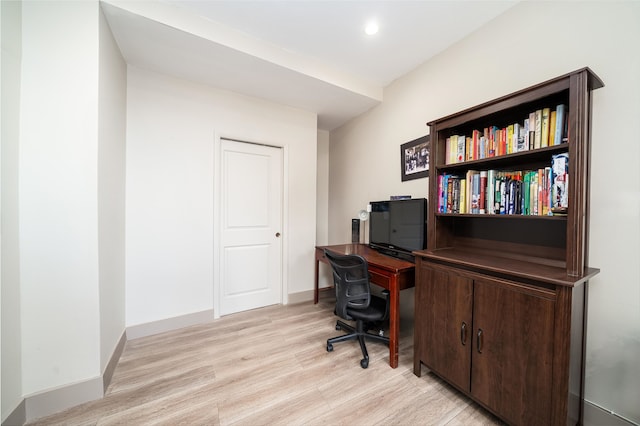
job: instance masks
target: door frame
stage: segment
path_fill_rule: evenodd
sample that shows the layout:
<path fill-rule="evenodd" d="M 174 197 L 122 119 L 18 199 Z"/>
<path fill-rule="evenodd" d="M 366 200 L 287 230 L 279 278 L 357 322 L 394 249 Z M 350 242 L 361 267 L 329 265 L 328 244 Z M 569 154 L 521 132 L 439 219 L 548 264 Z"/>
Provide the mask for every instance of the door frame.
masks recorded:
<path fill-rule="evenodd" d="M 215 132 L 214 138 L 213 161 L 214 166 L 213 199 L 213 307 L 214 320 L 220 318 L 221 266 L 220 268 L 222 251 L 220 238 L 222 227 L 222 199 L 221 195 L 222 169 L 221 165 L 222 153 L 222 139 L 236 142 L 267 146 L 280 149 L 282 153 L 283 182 L 282 193 L 282 228 L 281 277 L 281 303 L 284 305 L 288 304 L 288 267 L 288 244 L 289 227 L 288 212 L 288 180 L 289 158 L 287 145 L 275 143 L 268 141 L 258 141 L 236 136 L 231 136 L 223 133 Z"/>

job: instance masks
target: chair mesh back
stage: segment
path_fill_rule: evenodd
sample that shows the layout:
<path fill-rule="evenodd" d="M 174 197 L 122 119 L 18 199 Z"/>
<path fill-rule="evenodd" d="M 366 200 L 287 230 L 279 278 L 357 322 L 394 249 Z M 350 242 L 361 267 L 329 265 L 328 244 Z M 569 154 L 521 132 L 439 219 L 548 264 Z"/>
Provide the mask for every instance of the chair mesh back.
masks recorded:
<path fill-rule="evenodd" d="M 336 311 L 337 315 L 344 319 L 351 320 L 347 312 L 347 308 L 352 309 L 365 309 L 369 306 L 371 295 L 370 291 L 368 267 L 366 260 L 362 257 L 358 255 L 340 255 L 325 250 L 325 255 L 329 261 L 333 271 L 334 284 L 336 295 Z"/>

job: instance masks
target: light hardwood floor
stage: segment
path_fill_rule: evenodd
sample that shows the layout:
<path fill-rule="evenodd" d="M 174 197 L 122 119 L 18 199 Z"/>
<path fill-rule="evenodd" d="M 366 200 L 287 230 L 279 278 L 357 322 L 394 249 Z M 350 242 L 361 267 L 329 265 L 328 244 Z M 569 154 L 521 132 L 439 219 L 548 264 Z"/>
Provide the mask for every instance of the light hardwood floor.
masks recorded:
<path fill-rule="evenodd" d="M 389 368 L 387 347 L 378 343 L 368 343 L 370 362 L 368 370 L 360 368 L 360 346 L 354 341 L 335 344 L 333 353 L 326 352 L 326 339 L 341 334 L 334 329 L 333 301 L 329 292 L 324 292 L 319 304 L 306 303 L 286 306 L 274 306 L 224 317 L 213 322 L 128 341 L 105 397 L 29 423 L 35 425 L 447 425 L 500 425 L 497 419 L 424 369 L 421 379 L 413 375 L 412 321 L 402 321 L 398 369 Z"/>

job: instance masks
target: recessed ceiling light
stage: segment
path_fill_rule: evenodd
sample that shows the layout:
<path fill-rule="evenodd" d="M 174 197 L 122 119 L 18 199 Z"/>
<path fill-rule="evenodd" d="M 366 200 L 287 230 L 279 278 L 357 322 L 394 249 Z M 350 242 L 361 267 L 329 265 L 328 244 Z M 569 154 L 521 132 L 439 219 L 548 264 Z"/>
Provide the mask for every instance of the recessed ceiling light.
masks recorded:
<path fill-rule="evenodd" d="M 376 22 L 372 21 L 368 23 L 365 28 L 365 33 L 368 35 L 373 35 L 377 33 L 379 29 L 379 28 Z"/>

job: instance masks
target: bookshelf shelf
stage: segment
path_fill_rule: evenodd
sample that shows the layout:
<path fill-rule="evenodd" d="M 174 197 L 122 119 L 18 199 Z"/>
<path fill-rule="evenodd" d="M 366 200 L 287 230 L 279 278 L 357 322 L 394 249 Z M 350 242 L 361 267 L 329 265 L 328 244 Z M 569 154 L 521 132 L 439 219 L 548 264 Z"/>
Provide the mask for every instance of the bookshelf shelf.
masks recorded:
<path fill-rule="evenodd" d="M 537 163 L 548 160 L 551 154 L 563 152 L 568 152 L 569 146 L 567 142 L 562 144 L 548 147 L 540 148 L 534 150 L 514 153 L 488 158 L 438 166 L 438 171 L 443 172 L 454 173 L 462 170 L 466 170 L 472 168 L 486 168 L 507 167 L 511 165 L 518 166 L 523 166 L 522 160 L 525 160 L 527 164 Z"/>
<path fill-rule="evenodd" d="M 589 68 L 584 68 L 428 123 L 430 129 L 432 166 L 429 173 L 428 249 L 416 252 L 416 273 L 414 347 L 414 373 L 419 376 L 423 364 L 461 391 L 510 424 L 580 424 L 582 420 L 584 313 L 588 280 L 600 271 L 588 266 L 589 171 L 591 92 L 604 84 Z M 539 115 L 563 115 L 559 144 L 532 146 L 539 130 L 528 126 L 544 108 L 548 111 Z M 551 196 L 550 185 L 556 177 L 551 164 L 558 157 L 568 156 L 568 166 L 561 170 L 566 175 L 564 200 L 566 215 L 546 215 L 560 198 Z M 514 214 L 488 214 L 489 192 L 504 202 L 503 194 L 494 193 L 496 179 L 512 180 L 509 197 Z M 499 137 L 487 132 L 487 128 L 520 128 L 520 122 L 532 144 L 512 142 L 499 152 L 490 150 Z M 474 179 L 481 171 L 485 179 L 482 193 Z M 475 187 L 463 196 L 463 189 L 472 183 Z M 502 129 L 500 143 L 510 139 Z M 455 182 L 443 187 L 444 176 Z M 454 140 L 458 140 L 455 153 L 451 152 Z M 477 143 L 480 134 L 485 137 L 481 144 Z"/>
<path fill-rule="evenodd" d="M 470 218 L 474 218 L 492 220 L 505 220 L 509 219 L 524 220 L 543 220 L 566 221 L 568 217 L 559 215 L 553 216 L 533 215 L 529 215 L 487 214 L 471 214 L 449 213 L 435 213 L 436 217 L 449 217 Z"/>

